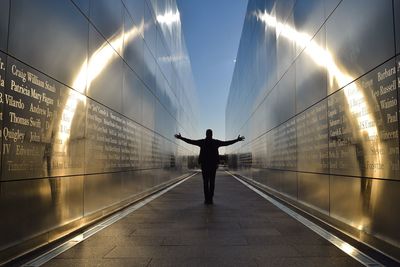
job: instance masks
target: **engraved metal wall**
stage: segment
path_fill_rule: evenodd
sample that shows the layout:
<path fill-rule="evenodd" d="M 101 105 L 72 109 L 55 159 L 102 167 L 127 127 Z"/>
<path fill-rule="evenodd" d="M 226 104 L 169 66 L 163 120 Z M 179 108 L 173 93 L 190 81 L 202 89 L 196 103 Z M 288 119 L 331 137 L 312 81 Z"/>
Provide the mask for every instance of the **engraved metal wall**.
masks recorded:
<path fill-rule="evenodd" d="M 1 133 L 0 228 L 0 264 L 25 252 L 40 246 L 81 227 L 189 173 L 188 164 L 195 152 L 190 146 L 176 143 L 173 136 L 177 131 L 193 138 L 197 130 L 197 105 L 190 64 L 181 30 L 179 12 L 174 0 L 159 1 L 141 0 L 36 0 L 0 0 L 0 105 Z"/>
<path fill-rule="evenodd" d="M 226 109 L 226 131 L 228 139 L 242 134 L 248 137 L 246 141 L 228 148 L 231 169 L 244 176 L 266 186 L 272 192 L 322 218 L 328 219 L 343 229 L 350 226 L 361 240 L 368 242 L 399 258 L 400 238 L 400 215 L 392 211 L 400 200 L 398 99 L 400 78 L 399 40 L 400 24 L 400 0 L 336 0 L 313 1 L 307 0 L 249 0 L 248 8 Z"/>

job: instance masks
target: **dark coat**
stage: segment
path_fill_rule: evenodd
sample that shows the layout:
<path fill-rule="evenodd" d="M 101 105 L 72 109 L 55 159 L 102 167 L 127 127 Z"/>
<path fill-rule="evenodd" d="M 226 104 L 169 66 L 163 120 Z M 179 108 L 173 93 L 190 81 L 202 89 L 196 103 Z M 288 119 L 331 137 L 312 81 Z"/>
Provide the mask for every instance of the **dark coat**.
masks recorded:
<path fill-rule="evenodd" d="M 199 162 L 202 166 L 203 167 L 216 167 L 219 163 L 219 153 L 218 151 L 219 147 L 223 146 L 227 146 L 235 143 L 239 140 L 236 139 L 228 141 L 222 141 L 215 139 L 207 139 L 193 140 L 186 138 L 181 137 L 181 139 L 186 142 L 190 144 L 195 145 L 200 147 Z"/>

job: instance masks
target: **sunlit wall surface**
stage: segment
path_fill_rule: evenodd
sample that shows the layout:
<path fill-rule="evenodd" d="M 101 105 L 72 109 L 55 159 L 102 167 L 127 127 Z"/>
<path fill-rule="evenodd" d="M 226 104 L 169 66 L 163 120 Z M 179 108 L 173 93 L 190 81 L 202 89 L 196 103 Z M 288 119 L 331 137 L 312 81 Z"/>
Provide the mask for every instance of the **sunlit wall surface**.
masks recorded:
<path fill-rule="evenodd" d="M 348 226 L 355 231 L 356 237 L 381 247 L 387 252 L 400 251 L 400 215 L 393 211 L 400 200 L 398 98 L 400 58 L 395 56 L 400 52 L 400 0 L 324 0 L 282 0 L 276 1 L 250 0 L 244 25 L 226 110 L 226 131 L 228 140 L 240 134 L 246 135 L 247 141 L 228 148 L 231 169 L 267 187 L 271 192 L 344 229 Z"/>
<path fill-rule="evenodd" d="M 191 148 L 175 142 L 173 135 L 177 132 L 193 138 L 197 125 L 197 113 L 196 98 L 190 65 L 181 31 L 180 16 L 174 0 L 157 1 L 137 0 L 34 0 L 0 0 L 0 59 L 1 159 L 0 202 L 0 263 L 21 253 L 55 239 L 114 210 L 187 173 L 194 154 Z"/>

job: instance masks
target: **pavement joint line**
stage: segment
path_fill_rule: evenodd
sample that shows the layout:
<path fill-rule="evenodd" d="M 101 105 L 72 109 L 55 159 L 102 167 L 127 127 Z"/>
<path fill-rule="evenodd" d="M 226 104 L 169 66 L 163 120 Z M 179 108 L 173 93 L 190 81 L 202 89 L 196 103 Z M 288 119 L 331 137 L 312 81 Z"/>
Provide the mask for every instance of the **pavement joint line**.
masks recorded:
<path fill-rule="evenodd" d="M 265 193 L 243 180 L 239 178 L 229 171 L 224 171 L 233 177 L 247 187 L 262 197 L 267 200 L 287 214 L 295 219 L 319 235 L 351 257 L 359 262 L 365 266 L 373 267 L 378 266 L 384 266 L 374 259 L 359 250 L 343 240 L 326 230 L 307 219 L 269 196 Z"/>
<path fill-rule="evenodd" d="M 93 235 L 116 222 L 125 217 L 136 210 L 142 207 L 176 187 L 194 176 L 198 174 L 198 171 L 181 180 L 150 196 L 142 200 L 137 203 L 122 210 L 117 212 L 109 218 L 102 221 L 93 226 L 84 232 L 75 236 L 56 247 L 46 252 L 32 260 L 22 265 L 24 267 L 36 267 L 42 265 L 61 254 L 76 245 Z"/>

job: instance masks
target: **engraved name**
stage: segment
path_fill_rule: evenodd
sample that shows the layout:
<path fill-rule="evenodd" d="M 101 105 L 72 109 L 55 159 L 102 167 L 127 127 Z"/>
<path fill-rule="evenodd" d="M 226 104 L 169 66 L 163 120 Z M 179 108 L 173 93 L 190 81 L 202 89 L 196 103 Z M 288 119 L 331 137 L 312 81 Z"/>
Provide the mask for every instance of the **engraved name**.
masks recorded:
<path fill-rule="evenodd" d="M 5 70 L 5 64 L 2 58 L 0 56 L 0 70 Z"/>
<path fill-rule="evenodd" d="M 30 72 L 27 72 L 27 80 L 33 84 L 41 87 L 44 89 L 45 89 L 54 93 L 55 91 L 56 93 L 56 89 L 55 85 L 49 84 L 48 81 L 39 80 L 41 79 L 36 75 Z"/>
<path fill-rule="evenodd" d="M 18 69 L 18 68 L 14 63 L 11 68 L 11 71 L 14 76 L 19 77 L 25 84 L 27 75 L 26 72 L 22 69 Z"/>
<path fill-rule="evenodd" d="M 40 119 L 36 119 L 32 117 L 28 118 L 20 117 L 16 115 L 17 114 L 13 112 L 9 112 L 10 120 L 10 122 L 21 125 L 34 127 L 37 128 L 41 128 L 41 123 Z"/>
<path fill-rule="evenodd" d="M 11 86 L 10 88 L 11 90 L 16 92 L 30 97 L 31 96 L 31 92 L 27 87 L 21 86 L 17 84 L 16 83 L 14 80 L 11 80 Z"/>
<path fill-rule="evenodd" d="M 46 110 L 42 108 L 38 105 L 34 106 L 31 102 L 29 111 L 33 113 L 35 113 L 39 115 L 45 115 L 47 114 L 47 110 Z"/>
<path fill-rule="evenodd" d="M 397 99 L 392 99 L 390 100 L 381 100 L 380 103 L 381 109 L 388 109 L 397 105 Z"/>
<path fill-rule="evenodd" d="M 3 133 L 2 135 L 5 141 L 7 141 L 11 140 L 15 142 L 20 141 L 21 141 L 22 144 L 25 136 L 25 133 L 21 132 L 18 128 L 18 130 L 12 129 L 7 128 L 9 127 L 4 127 L 3 131 L 1 132 Z"/>
<path fill-rule="evenodd" d="M 377 73 L 378 79 L 378 81 L 381 81 L 389 77 L 390 77 L 396 73 L 396 67 L 393 67 L 389 69 L 385 68 L 383 72 L 379 72 Z"/>
<path fill-rule="evenodd" d="M 13 107 L 20 109 L 22 109 L 23 110 L 25 106 L 21 99 L 17 100 L 16 101 L 12 95 L 5 94 L 5 96 L 6 104 Z"/>

